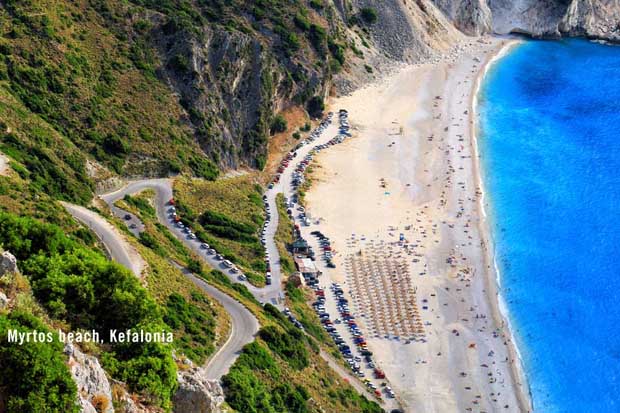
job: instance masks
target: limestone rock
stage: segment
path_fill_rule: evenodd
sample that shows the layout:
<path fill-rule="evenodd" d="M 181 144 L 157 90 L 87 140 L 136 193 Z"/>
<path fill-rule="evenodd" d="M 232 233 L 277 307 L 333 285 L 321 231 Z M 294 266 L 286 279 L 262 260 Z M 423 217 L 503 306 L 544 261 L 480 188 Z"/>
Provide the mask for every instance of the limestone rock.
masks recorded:
<path fill-rule="evenodd" d="M 193 413 L 222 413 L 220 406 L 224 401 L 224 396 L 223 389 L 217 380 L 207 380 L 204 369 L 200 368 L 194 368 L 187 371 L 178 372 L 178 377 L 179 387 L 174 397 L 174 411 L 178 413 L 192 412 Z"/>
<path fill-rule="evenodd" d="M 17 261 L 15 257 L 9 251 L 4 251 L 0 256 L 0 276 L 1 276 L 7 273 L 13 273 L 18 272 Z"/>
<path fill-rule="evenodd" d="M 559 24 L 559 31 L 573 36 L 583 36 L 620 42 L 620 2 L 617 0 L 572 0 L 564 16 Z"/>
<path fill-rule="evenodd" d="M 447 0 L 433 0 L 436 6 L 449 17 L 456 27 L 464 33 L 471 36 L 478 36 L 487 33 L 491 30 L 491 11 L 488 6 L 486 0 L 463 0 L 459 1 Z"/>
<path fill-rule="evenodd" d="M 9 301 L 8 297 L 2 292 L 0 290 L 0 309 L 4 309 L 4 308 L 8 307 Z"/>
<path fill-rule="evenodd" d="M 85 354 L 71 344 L 67 344 L 64 350 L 65 354 L 69 355 L 69 365 L 72 376 L 77 386 L 79 400 L 83 413 L 95 413 L 100 412 L 109 413 L 113 413 L 114 409 L 112 403 L 112 394 L 110 384 L 106 375 L 97 358 Z"/>

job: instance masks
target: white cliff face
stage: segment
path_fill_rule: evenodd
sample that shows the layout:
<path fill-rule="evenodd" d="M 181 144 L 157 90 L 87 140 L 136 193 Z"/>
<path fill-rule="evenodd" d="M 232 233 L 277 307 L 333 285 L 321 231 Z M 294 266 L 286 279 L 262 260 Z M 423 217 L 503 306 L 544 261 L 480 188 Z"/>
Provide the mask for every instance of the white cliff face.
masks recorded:
<path fill-rule="evenodd" d="M 567 33 L 573 35 L 580 35 L 613 41 L 620 42 L 620 0 L 572 0 L 565 14 L 559 24 L 559 28 L 562 33 Z"/>
<path fill-rule="evenodd" d="M 468 35 L 478 35 L 489 32 L 500 34 L 517 33 L 522 33 L 541 38 L 557 38 L 565 36 L 583 36 L 620 42 L 620 0 L 433 0 L 434 4 L 448 17 L 459 30 Z"/>
<path fill-rule="evenodd" d="M 224 392 L 218 380 L 207 380 L 204 368 L 193 368 L 187 371 L 178 371 L 178 377 L 179 387 L 174 397 L 174 411 L 178 413 L 192 412 L 199 413 L 221 413 L 222 411 L 220 407 L 224 401 Z"/>
<path fill-rule="evenodd" d="M 492 22 L 491 15 L 491 11 L 487 4 L 486 0 L 464 0 L 460 1 L 446 0 L 433 0 L 435 4 L 453 23 L 459 30 L 468 35 L 473 36 L 478 36 L 490 31 Z"/>
<path fill-rule="evenodd" d="M 15 257 L 9 251 L 4 251 L 0 256 L 0 276 L 7 274 L 14 273 L 18 272 L 17 261 Z"/>
<path fill-rule="evenodd" d="M 115 413 L 113 408 L 111 387 L 105 372 L 96 358 L 85 354 L 71 344 L 67 344 L 64 351 L 69 357 L 68 364 L 73 378 L 77 386 L 79 401 L 82 408 L 82 413 Z"/>

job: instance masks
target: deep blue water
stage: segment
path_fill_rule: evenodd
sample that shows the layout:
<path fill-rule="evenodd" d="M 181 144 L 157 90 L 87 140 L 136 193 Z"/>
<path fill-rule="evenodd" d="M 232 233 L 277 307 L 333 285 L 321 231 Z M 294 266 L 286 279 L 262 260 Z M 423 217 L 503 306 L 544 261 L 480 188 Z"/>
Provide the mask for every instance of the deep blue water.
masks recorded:
<path fill-rule="evenodd" d="M 600 45 L 582 40 L 563 41 L 532 41 L 519 46 L 492 68 L 483 85 L 480 97 L 480 149 L 492 234 L 496 248 L 496 257 L 501 274 L 501 287 L 532 392 L 536 412 L 589 413 L 620 412 L 620 47 Z"/>

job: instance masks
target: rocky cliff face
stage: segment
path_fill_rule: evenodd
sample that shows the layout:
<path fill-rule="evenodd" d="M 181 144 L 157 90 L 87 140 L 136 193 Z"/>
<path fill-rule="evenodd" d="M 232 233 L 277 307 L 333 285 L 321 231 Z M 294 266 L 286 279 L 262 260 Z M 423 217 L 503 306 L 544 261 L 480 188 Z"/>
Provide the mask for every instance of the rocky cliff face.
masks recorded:
<path fill-rule="evenodd" d="M 220 407 L 224 401 L 224 392 L 219 382 L 215 380 L 207 380 L 204 368 L 193 368 L 190 370 L 178 373 L 178 377 L 179 387 L 174 398 L 174 411 L 180 413 L 188 412 L 205 413 L 221 413 L 222 411 Z"/>
<path fill-rule="evenodd" d="M 568 7 L 566 12 L 563 17 L 558 26 L 560 32 L 572 35 L 592 37 L 616 42 L 620 42 L 620 1 L 616 0 L 573 0 Z"/>
<path fill-rule="evenodd" d="M 161 70 L 163 77 L 180 96 L 182 105 L 188 110 L 189 118 L 201 146 L 225 167 L 237 167 L 247 162 L 252 166 L 253 160 L 262 157 L 268 131 L 268 120 L 280 97 L 274 92 L 282 79 L 270 55 L 256 38 L 246 34 L 205 27 L 199 35 L 189 33 L 166 35 L 164 30 L 156 30 L 154 42 L 166 63 Z"/>
<path fill-rule="evenodd" d="M 77 386 L 78 391 L 78 395 L 82 413 L 115 413 L 113 408 L 111 387 L 105 372 L 96 358 L 83 353 L 77 348 L 71 344 L 67 344 L 64 351 L 69 357 L 68 363 L 70 368 L 71 374 Z"/>
<path fill-rule="evenodd" d="M 469 35 L 490 32 L 502 34 L 513 33 L 521 33 L 540 38 L 558 38 L 564 36 L 582 36 L 612 41 L 616 42 L 620 41 L 620 2 L 616 0 L 459 0 L 455 1 L 445 0 L 433 0 L 436 6 L 441 9 L 460 30 Z"/>
<path fill-rule="evenodd" d="M 465 0 L 460 2 L 449 0 L 434 0 L 434 2 L 439 9 L 443 11 L 459 30 L 468 35 L 477 36 L 490 31 L 491 27 L 491 12 L 485 0 Z"/>

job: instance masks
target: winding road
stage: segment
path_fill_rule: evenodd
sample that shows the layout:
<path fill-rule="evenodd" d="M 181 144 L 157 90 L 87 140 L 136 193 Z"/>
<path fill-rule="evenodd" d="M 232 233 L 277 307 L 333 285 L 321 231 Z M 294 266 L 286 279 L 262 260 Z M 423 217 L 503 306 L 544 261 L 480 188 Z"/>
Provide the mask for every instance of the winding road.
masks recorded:
<path fill-rule="evenodd" d="M 220 349 L 210 359 L 205 367 L 207 378 L 211 380 L 219 380 L 222 376 L 226 374 L 240 353 L 241 349 L 247 344 L 254 341 L 254 337 L 259 328 L 259 324 L 256 318 L 241 304 L 231 297 L 205 282 L 185 268 L 180 267 L 183 274 L 195 284 L 199 288 L 219 302 L 229 314 L 231 321 L 231 331 L 228 339 Z"/>
<path fill-rule="evenodd" d="M 234 299 L 202 280 L 185 268 L 175 264 L 190 281 L 215 300 L 219 302 L 231 318 L 231 329 L 229 337 L 222 347 L 212 356 L 205 367 L 207 379 L 218 380 L 227 373 L 245 345 L 253 341 L 260 324 L 250 311 Z M 140 276 L 146 264 L 139 254 L 108 221 L 95 212 L 79 206 L 63 202 L 62 204 L 72 216 L 90 228 L 98 237 L 104 245 L 111 259 L 131 270 L 136 276 Z M 170 188 L 171 193 L 170 183 L 166 180 L 154 180 L 156 181 L 132 186 L 136 192 L 146 189 L 158 188 L 162 190 L 161 195 L 167 195 L 166 188 Z M 124 218 L 126 212 L 119 208 L 114 207 L 113 211 L 115 215 Z M 159 216 L 160 209 L 156 208 Z"/>
<path fill-rule="evenodd" d="M 172 180 L 168 179 L 148 179 L 130 182 L 121 189 L 99 196 L 109 206 L 113 214 L 124 221 L 129 228 L 133 222 L 132 233 L 138 236 L 144 227 L 138 217 L 114 205 L 119 200 L 126 195 L 132 195 L 148 189 L 155 191 L 155 207 L 158 219 L 171 233 L 202 258 L 212 267 L 220 270 L 234 282 L 242 282 L 260 303 L 269 302 L 282 310 L 284 297 L 279 254 L 275 241 L 279 220 L 276 198 L 279 192 L 290 198 L 293 194 L 292 184 L 294 167 L 292 163 L 281 175 L 279 182 L 265 193 L 271 214 L 271 218 L 266 227 L 265 236 L 266 240 L 265 247 L 269 259 L 273 281 L 271 285 L 260 288 L 239 280 L 239 275 L 231 273 L 214 254 L 209 254 L 202 248 L 199 240 L 188 238 L 186 233 L 177 227 L 169 215 L 169 200 L 173 198 Z M 226 374 L 238 356 L 243 346 L 253 341 L 259 327 L 258 321 L 243 305 L 193 274 L 187 269 L 177 265 L 186 277 L 191 280 L 194 284 L 219 302 L 230 315 L 232 325 L 230 337 L 227 341 L 210 360 L 206 366 L 208 378 L 219 379 Z M 364 385 L 348 370 L 326 352 L 321 351 L 321 357 L 326 360 L 330 367 L 353 386 L 356 390 L 372 399 L 372 395 Z M 316 146 L 327 142 L 339 133 L 337 123 L 333 121 L 317 139 L 304 145 L 298 149 L 296 159 L 301 160 Z M 123 256 L 121 244 L 110 246 L 109 241 L 117 241 L 98 232 L 102 230 L 101 225 L 90 226 L 100 236 L 108 248 L 113 251 L 112 258 L 122 263 L 127 261 L 127 257 Z M 79 219 L 75 214 L 76 210 L 67 209 Z M 102 217 L 89 211 L 105 222 Z"/>
<path fill-rule="evenodd" d="M 97 213 L 81 206 L 76 205 L 65 202 L 60 202 L 74 218 L 81 222 L 93 231 L 97 236 L 104 246 L 110 258 L 122 265 L 131 271 L 139 278 L 141 278 L 143 269 L 146 267 L 146 263 L 135 248 L 128 243 L 116 228 Z"/>

